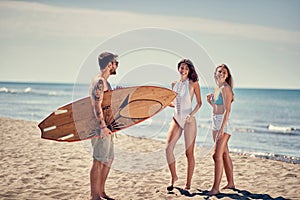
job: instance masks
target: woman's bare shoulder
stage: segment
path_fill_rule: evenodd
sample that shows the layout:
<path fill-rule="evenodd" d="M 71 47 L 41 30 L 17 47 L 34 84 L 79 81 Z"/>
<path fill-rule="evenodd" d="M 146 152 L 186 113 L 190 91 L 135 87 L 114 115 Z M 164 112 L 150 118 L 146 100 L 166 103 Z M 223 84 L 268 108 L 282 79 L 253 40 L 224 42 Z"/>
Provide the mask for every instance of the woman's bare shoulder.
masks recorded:
<path fill-rule="evenodd" d="M 193 87 L 196 88 L 194 87 L 199 87 L 199 81 L 195 81 L 195 82 L 191 80 L 189 80 L 189 84 Z"/>
<path fill-rule="evenodd" d="M 227 84 L 226 84 L 224 85 L 223 85 L 221 89 L 222 93 L 229 93 L 233 94 L 233 92 L 231 86 Z"/>

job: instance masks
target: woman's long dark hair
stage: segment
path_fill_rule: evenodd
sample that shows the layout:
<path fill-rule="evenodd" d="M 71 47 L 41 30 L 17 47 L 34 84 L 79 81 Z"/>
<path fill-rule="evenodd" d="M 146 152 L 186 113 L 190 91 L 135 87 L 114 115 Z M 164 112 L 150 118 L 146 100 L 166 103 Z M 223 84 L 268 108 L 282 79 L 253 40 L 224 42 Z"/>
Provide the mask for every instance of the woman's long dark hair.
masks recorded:
<path fill-rule="evenodd" d="M 188 59 L 182 59 L 178 64 L 178 71 L 180 67 L 180 65 L 184 63 L 187 64 L 187 65 L 189 69 L 188 78 L 194 82 L 198 81 L 199 80 L 198 77 L 197 72 L 196 74 L 195 68 L 192 62 L 193 61 L 191 61 Z"/>

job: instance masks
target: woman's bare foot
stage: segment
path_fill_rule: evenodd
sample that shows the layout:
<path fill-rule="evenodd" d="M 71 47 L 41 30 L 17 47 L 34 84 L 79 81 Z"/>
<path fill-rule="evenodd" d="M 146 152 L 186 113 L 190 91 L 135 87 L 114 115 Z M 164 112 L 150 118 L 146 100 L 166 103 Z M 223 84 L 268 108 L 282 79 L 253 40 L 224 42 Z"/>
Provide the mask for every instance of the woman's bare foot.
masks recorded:
<path fill-rule="evenodd" d="M 186 184 L 185 188 L 183 189 L 187 190 L 191 190 L 189 189 L 191 188 L 189 184 Z"/>
<path fill-rule="evenodd" d="M 174 185 L 174 184 L 178 179 L 178 177 L 176 176 L 174 177 L 172 177 L 172 181 L 171 184 Z"/>
<path fill-rule="evenodd" d="M 178 180 L 178 177 L 176 176 L 174 177 L 172 177 L 171 184 L 171 185 L 167 187 L 168 192 L 169 191 L 172 191 L 174 187 L 173 188 L 174 183 Z"/>
<path fill-rule="evenodd" d="M 229 185 L 224 186 L 222 189 L 235 189 L 235 185 L 227 184 Z"/>
<path fill-rule="evenodd" d="M 219 190 L 211 189 L 212 190 L 208 192 L 208 193 L 206 194 L 210 196 L 219 194 L 221 192 Z"/>

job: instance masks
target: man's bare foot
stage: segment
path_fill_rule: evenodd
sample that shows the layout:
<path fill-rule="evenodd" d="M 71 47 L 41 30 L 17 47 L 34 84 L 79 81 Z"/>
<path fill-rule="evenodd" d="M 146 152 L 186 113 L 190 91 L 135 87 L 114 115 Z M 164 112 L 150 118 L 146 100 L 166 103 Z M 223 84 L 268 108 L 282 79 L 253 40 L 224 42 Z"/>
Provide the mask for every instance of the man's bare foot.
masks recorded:
<path fill-rule="evenodd" d="M 230 186 L 229 184 L 225 186 L 221 189 L 235 189 L 235 185 L 231 185 Z"/>
<path fill-rule="evenodd" d="M 174 183 L 178 180 L 178 177 L 176 176 L 174 177 L 172 177 L 171 184 L 171 185 L 167 187 L 168 192 L 169 191 L 171 191 L 175 188 L 173 187 Z"/>
<path fill-rule="evenodd" d="M 207 195 L 212 196 L 212 195 L 216 195 L 220 193 L 220 191 L 214 189 L 210 189 L 212 190 L 208 192 Z"/>
<path fill-rule="evenodd" d="M 102 198 L 98 196 L 94 197 L 91 197 L 90 200 L 101 200 Z"/>
<path fill-rule="evenodd" d="M 94 195 L 92 196 L 91 196 L 90 200 L 101 200 L 101 197 L 97 196 L 99 195 Z"/>
<path fill-rule="evenodd" d="M 115 200 L 107 195 L 106 194 L 104 191 L 101 195 L 101 199 L 111 200 Z"/>

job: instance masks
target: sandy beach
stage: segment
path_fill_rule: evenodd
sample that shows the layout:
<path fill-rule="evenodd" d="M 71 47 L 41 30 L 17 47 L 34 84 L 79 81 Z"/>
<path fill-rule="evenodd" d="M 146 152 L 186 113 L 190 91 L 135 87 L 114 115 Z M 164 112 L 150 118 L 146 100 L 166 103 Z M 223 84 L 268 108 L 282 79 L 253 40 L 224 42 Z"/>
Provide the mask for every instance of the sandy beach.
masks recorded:
<path fill-rule="evenodd" d="M 119 166 L 113 167 L 107 181 L 106 193 L 113 198 L 118 199 L 300 199 L 300 165 L 236 154 L 231 154 L 234 166 L 234 173 L 236 190 L 222 190 L 220 195 L 209 197 L 204 193 L 211 188 L 213 181 L 213 161 L 210 155 L 196 158 L 196 164 L 192 187 L 189 191 L 184 190 L 186 168 L 186 160 L 183 153 L 178 159 L 177 166 L 179 178 L 172 193 L 168 193 L 167 188 L 169 181 L 169 172 L 166 165 L 152 171 L 134 173 L 134 169 L 141 168 L 135 164 L 138 163 L 143 166 L 148 163 L 139 162 L 137 155 L 136 160 L 127 161 L 121 154 L 116 154 L 116 163 L 125 164 L 129 169 L 123 168 Z M 0 118 L 1 150 L 0 199 L 89 199 L 89 172 L 92 162 L 92 158 L 81 142 L 71 143 L 62 143 L 41 139 L 39 130 L 36 122 Z M 139 153 L 153 150 L 153 148 L 163 148 L 163 142 L 140 138 L 136 138 L 120 134 L 116 141 L 116 146 L 120 149 Z M 221 185 L 225 185 L 225 173 Z M 198 148 L 195 155 L 199 155 Z"/>

